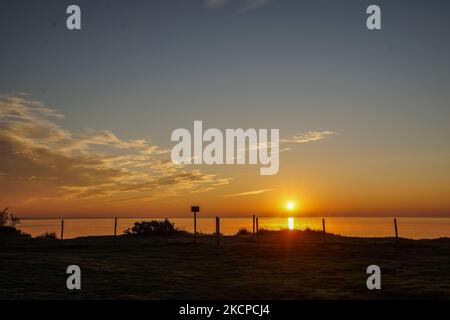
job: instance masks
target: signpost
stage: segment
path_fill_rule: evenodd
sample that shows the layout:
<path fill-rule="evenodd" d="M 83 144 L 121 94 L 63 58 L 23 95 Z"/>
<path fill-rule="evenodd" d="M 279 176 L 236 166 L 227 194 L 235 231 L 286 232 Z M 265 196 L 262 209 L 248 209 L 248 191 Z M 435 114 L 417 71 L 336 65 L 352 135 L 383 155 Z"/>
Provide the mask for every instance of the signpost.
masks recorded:
<path fill-rule="evenodd" d="M 197 239 L 197 213 L 200 212 L 200 207 L 198 206 L 191 206 L 191 212 L 194 213 L 194 243 L 196 243 Z"/>

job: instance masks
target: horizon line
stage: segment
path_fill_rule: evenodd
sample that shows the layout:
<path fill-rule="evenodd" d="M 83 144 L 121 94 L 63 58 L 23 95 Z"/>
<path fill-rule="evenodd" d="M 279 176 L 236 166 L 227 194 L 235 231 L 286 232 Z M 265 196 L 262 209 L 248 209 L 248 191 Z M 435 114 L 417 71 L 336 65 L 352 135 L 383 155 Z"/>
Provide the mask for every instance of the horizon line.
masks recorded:
<path fill-rule="evenodd" d="M 17 217 L 21 220 L 98 220 L 121 219 L 186 219 L 190 219 L 194 216 L 134 216 L 129 217 L 119 216 L 97 217 L 72 217 Z M 296 215 L 274 216 L 261 216 L 255 215 L 255 217 L 262 218 L 315 218 L 319 219 L 324 218 L 425 218 L 441 218 L 450 219 L 450 215 L 440 216 L 432 215 L 434 216 L 422 216 L 412 215 L 402 216 L 404 215 L 396 216 L 392 215 L 380 216 L 315 216 L 300 216 Z M 215 216 L 205 216 L 201 217 L 197 216 L 197 219 L 214 219 L 218 217 L 222 219 L 251 219 L 254 215 L 247 215 L 245 216 L 231 216 L 227 217 Z"/>

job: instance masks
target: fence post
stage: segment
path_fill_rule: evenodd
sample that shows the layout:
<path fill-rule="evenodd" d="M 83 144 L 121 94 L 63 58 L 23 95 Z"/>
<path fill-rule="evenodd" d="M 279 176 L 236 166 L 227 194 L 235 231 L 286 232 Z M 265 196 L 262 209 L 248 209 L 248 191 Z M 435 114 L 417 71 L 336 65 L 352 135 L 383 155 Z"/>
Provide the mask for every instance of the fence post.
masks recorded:
<path fill-rule="evenodd" d="M 216 217 L 216 234 L 217 244 L 220 244 L 220 218 L 218 217 Z"/>
<path fill-rule="evenodd" d="M 114 236 L 115 240 L 117 236 L 117 223 L 118 219 L 119 218 L 115 217 L 114 222 Z"/>
<path fill-rule="evenodd" d="M 323 217 L 322 221 L 323 233 L 323 240 L 326 241 L 326 229 L 325 224 L 325 220 Z"/>
<path fill-rule="evenodd" d="M 396 242 L 398 242 L 398 233 L 397 222 L 396 218 L 394 218 L 394 222 L 395 232 Z"/>
<path fill-rule="evenodd" d="M 63 240 L 64 238 L 64 219 L 62 219 L 61 222 L 61 235 L 60 239 Z"/>
<path fill-rule="evenodd" d="M 252 227 L 253 225 L 252 233 L 252 237 L 254 241 L 255 239 L 255 215 L 253 215 L 252 218 L 252 223 L 253 221 Z"/>
<path fill-rule="evenodd" d="M 259 219 L 260 218 L 256 217 L 256 240 L 258 240 L 259 236 Z"/>

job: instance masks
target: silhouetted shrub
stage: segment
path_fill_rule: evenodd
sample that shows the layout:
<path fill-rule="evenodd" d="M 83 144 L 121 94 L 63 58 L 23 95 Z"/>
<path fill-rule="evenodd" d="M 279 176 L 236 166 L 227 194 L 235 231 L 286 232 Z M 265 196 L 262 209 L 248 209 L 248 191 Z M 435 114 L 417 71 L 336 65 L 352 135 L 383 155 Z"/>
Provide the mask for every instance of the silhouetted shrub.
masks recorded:
<path fill-rule="evenodd" d="M 7 223 L 8 218 L 8 214 L 7 213 L 8 208 L 7 208 L 2 211 L 0 211 L 0 227 L 3 226 Z"/>
<path fill-rule="evenodd" d="M 167 218 L 163 221 L 154 221 L 156 220 L 148 221 L 136 222 L 133 227 L 125 230 L 124 233 L 128 235 L 149 236 L 168 236 L 177 234 L 183 232 L 175 228 L 174 223 L 171 223 Z"/>
<path fill-rule="evenodd" d="M 43 234 L 38 236 L 37 238 L 44 239 L 57 239 L 56 233 L 54 232 L 47 232 Z"/>
<path fill-rule="evenodd" d="M 9 208 L 5 208 L 3 211 L 0 211 L 0 236 L 3 237 L 19 237 L 17 236 L 25 237 L 29 237 L 29 235 L 27 234 L 22 233 L 20 230 L 16 229 L 16 224 L 21 220 L 12 214 L 8 213 Z"/>
<path fill-rule="evenodd" d="M 239 229 L 236 235 L 240 236 L 241 235 L 249 235 L 250 233 L 246 228 L 243 228 Z"/>
<path fill-rule="evenodd" d="M 13 227 L 9 226 L 0 226 L 0 237 L 25 237 L 27 238 L 31 236 L 28 234 L 23 233 L 19 230 Z"/>
<path fill-rule="evenodd" d="M 13 228 L 20 222 L 20 218 L 16 217 L 12 214 L 8 213 L 9 208 L 6 208 L 2 211 L 0 211 L 0 227 L 2 227 L 8 225 Z"/>

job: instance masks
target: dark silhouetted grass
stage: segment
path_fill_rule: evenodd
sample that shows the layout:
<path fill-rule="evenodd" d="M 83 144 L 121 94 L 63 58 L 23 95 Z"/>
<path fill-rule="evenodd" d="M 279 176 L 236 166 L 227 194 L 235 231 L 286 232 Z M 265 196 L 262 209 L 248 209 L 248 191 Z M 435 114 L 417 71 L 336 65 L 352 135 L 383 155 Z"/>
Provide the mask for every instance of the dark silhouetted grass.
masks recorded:
<path fill-rule="evenodd" d="M 97 237 L 58 241 L 23 238 L 0 242 L 0 299 L 213 299 L 429 299 L 450 297 L 450 239 L 424 240 L 413 240 L 401 239 L 397 245 L 393 238 L 353 238 L 328 235 L 325 243 L 321 231 L 263 231 L 258 235 L 259 242 L 253 242 L 251 233 L 237 237 L 222 237 L 222 245 L 217 245 L 213 236 L 200 236 L 197 244 L 193 244 L 190 236 L 170 238 L 111 237 Z M 80 265 L 82 272 L 82 291 L 68 291 L 66 287 L 66 267 L 72 264 Z M 366 267 L 372 264 L 380 265 L 382 272 L 382 291 L 369 291 L 366 287 Z"/>

